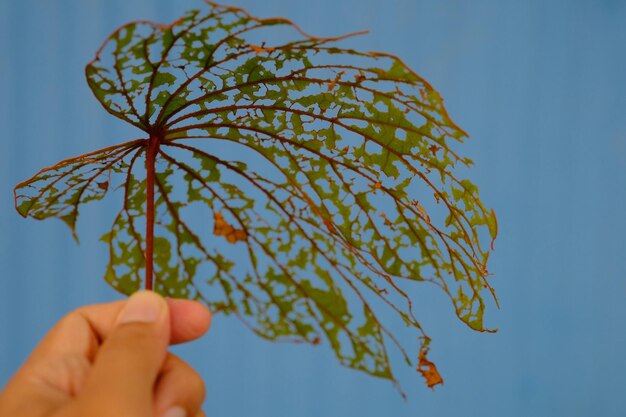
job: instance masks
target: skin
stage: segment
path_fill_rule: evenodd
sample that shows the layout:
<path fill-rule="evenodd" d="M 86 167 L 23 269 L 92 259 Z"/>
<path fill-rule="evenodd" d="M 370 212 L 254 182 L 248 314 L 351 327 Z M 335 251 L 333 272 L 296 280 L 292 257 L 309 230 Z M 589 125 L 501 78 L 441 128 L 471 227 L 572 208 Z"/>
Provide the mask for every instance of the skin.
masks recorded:
<path fill-rule="evenodd" d="M 192 341 L 202 336 L 208 330 L 211 320 L 210 312 L 201 304 L 193 301 L 163 298 L 149 291 L 141 291 L 127 300 L 83 307 L 69 314 L 59 321 L 34 350 L 31 355 L 8 383 L 0 396 L 0 417 L 111 417 L 206 417 L 201 408 L 205 393 L 204 383 L 198 373 L 182 360 L 167 351 L 169 345 Z"/>

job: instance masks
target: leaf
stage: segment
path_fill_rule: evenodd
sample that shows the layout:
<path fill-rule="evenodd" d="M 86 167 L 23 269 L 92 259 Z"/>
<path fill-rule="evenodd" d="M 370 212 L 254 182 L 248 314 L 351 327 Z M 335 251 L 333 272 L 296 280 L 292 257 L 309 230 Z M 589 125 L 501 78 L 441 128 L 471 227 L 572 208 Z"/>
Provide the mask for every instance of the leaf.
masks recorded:
<path fill-rule="evenodd" d="M 263 53 L 269 53 L 274 51 L 276 49 L 272 48 L 266 48 L 262 46 L 252 45 L 250 45 L 250 47 L 257 55 Z"/>
<path fill-rule="evenodd" d="M 18 212 L 24 217 L 30 217 L 40 220 L 52 217 L 60 218 L 68 225 L 76 239 L 75 227 L 79 212 L 79 204 L 102 199 L 109 189 L 110 175 L 123 173 L 127 169 L 129 156 L 140 147 L 142 141 L 135 140 L 120 145 L 114 146 L 63 161 L 42 170 L 31 178 L 17 185 L 15 192 L 15 202 Z"/>
<path fill-rule="evenodd" d="M 217 236 L 225 236 L 229 243 L 235 243 L 239 241 L 245 241 L 247 238 L 247 234 L 244 229 L 236 229 L 227 222 L 225 220 L 223 216 L 219 210 L 214 213 L 214 225 L 213 234 Z"/>
<path fill-rule="evenodd" d="M 287 340 L 317 344 L 325 339 L 343 365 L 396 382 L 388 350 L 394 346 L 407 363 L 412 363 L 407 349 L 420 349 L 416 365 L 431 387 L 441 380 L 434 364 L 427 360 L 424 342 L 412 347 L 388 330 L 397 322 L 429 340 L 413 311 L 409 292 L 417 281 L 435 284 L 449 297 L 457 316 L 472 329 L 484 331 L 485 290 L 495 297 L 488 280 L 483 230 L 494 240 L 498 231 L 495 214 L 481 203 L 476 185 L 455 175 L 456 168 L 472 164 L 456 150 L 467 136 L 449 117 L 437 92 L 398 58 L 384 53 L 367 53 L 336 46 L 344 38 L 317 38 L 305 34 L 288 19 L 259 19 L 240 9 L 208 3 L 204 10 L 194 10 L 167 26 L 144 21 L 130 23 L 113 32 L 86 68 L 87 82 L 107 112 L 143 130 L 147 137 L 63 161 L 15 187 L 16 207 L 24 217 L 63 219 L 74 232 L 80 204 L 103 198 L 109 190 L 122 189 L 124 202 L 104 240 L 109 247 L 109 264 L 104 278 L 116 289 L 126 294 L 151 285 L 163 295 L 201 300 L 215 312 L 236 315 L 258 335 L 271 340 Z M 266 44 L 281 29 L 293 29 L 294 40 Z"/>
<path fill-rule="evenodd" d="M 437 369 L 436 365 L 427 359 L 428 349 L 429 351 L 428 344 L 430 342 L 426 342 L 421 348 L 419 352 L 418 359 L 418 365 L 417 370 L 424 378 L 428 387 L 433 389 L 436 385 L 443 384 L 443 379 L 439 373 Z"/>
<path fill-rule="evenodd" d="M 328 85 L 328 92 L 331 92 L 335 87 L 341 78 L 345 73 L 345 70 L 341 71 L 335 76 L 335 77 Z"/>

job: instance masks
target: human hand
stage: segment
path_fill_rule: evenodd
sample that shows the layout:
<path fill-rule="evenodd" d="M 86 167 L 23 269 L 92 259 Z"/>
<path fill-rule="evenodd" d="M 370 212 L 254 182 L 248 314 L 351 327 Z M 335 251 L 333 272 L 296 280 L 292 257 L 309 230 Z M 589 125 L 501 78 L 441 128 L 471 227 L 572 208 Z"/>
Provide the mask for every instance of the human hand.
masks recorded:
<path fill-rule="evenodd" d="M 210 313 L 202 304 L 193 301 L 173 299 L 166 300 L 152 292 L 143 291 L 135 294 L 127 300 L 83 307 L 67 315 L 46 336 L 0 394 L 0 417 L 204 417 L 201 407 L 205 392 L 204 384 L 200 376 L 182 360 L 167 351 L 168 345 L 196 340 L 207 331 L 210 324 Z"/>

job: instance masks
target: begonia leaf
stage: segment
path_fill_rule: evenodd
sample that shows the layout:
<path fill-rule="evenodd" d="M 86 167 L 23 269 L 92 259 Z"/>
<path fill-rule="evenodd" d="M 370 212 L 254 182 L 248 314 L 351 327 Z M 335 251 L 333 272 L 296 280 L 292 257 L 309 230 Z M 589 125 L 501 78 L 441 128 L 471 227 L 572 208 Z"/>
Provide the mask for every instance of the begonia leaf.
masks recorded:
<path fill-rule="evenodd" d="M 449 296 L 457 316 L 472 329 L 484 331 L 485 294 L 495 297 L 488 282 L 486 263 L 497 232 L 496 215 L 480 201 L 477 187 L 455 171 L 472 163 L 458 151 L 467 134 L 450 119 L 436 90 L 398 58 L 384 53 L 362 52 L 340 46 L 343 38 L 318 38 L 307 35 L 286 18 L 259 19 L 240 9 L 208 2 L 202 10 L 194 10 L 168 26 L 145 21 L 126 24 L 108 38 L 86 70 L 88 84 L 106 111 L 144 131 L 147 137 L 67 160 L 45 169 L 16 187 L 16 206 L 21 215 L 40 219 L 58 217 L 68 224 L 74 233 L 80 205 L 99 199 L 117 187 L 123 195 L 123 203 L 103 241 L 109 245 L 110 258 L 105 277 L 112 286 L 127 295 L 145 286 L 165 295 L 203 301 L 215 312 L 238 315 L 254 332 L 269 340 L 289 340 L 316 344 L 326 340 L 342 364 L 396 382 L 388 350 L 392 346 L 426 378 L 429 387 L 444 382 L 433 363 L 426 358 L 429 340 L 413 311 L 410 293 L 418 282 L 434 284 Z M 420 340 L 413 358 L 404 341 L 391 331 L 394 320 L 415 331 Z"/>

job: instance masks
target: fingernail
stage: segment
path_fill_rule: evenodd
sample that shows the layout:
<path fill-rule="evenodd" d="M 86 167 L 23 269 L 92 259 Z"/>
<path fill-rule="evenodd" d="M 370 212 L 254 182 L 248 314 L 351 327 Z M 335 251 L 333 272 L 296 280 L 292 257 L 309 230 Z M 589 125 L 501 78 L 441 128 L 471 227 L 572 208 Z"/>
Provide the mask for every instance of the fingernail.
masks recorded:
<path fill-rule="evenodd" d="M 163 417 L 186 417 L 187 414 L 185 409 L 179 406 L 176 406 L 169 409 L 164 413 Z"/>
<path fill-rule="evenodd" d="M 132 323 L 153 323 L 158 320 L 166 307 L 166 303 L 164 302 L 163 298 L 151 291 L 141 291 L 132 295 L 128 300 L 125 306 L 120 313 L 118 321 L 119 324 Z"/>

